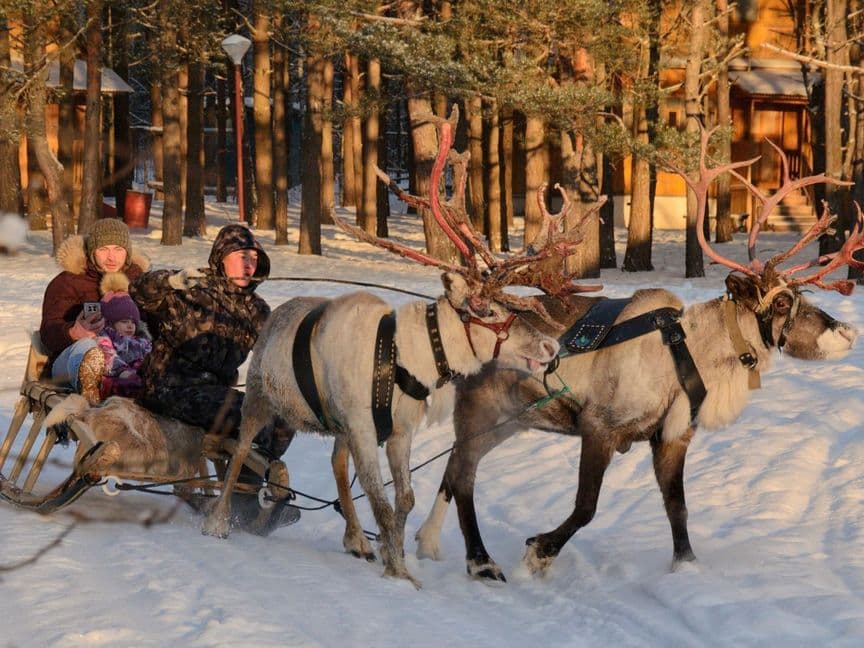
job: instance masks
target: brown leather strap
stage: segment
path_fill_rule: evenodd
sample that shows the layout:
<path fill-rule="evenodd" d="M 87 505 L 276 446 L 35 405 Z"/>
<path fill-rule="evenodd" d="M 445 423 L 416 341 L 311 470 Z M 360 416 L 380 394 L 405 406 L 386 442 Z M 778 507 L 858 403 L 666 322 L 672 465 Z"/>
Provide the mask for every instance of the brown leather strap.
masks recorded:
<path fill-rule="evenodd" d="M 739 361 L 748 369 L 748 387 L 752 390 L 761 388 L 761 381 L 759 371 L 757 366 L 758 362 L 757 357 L 751 351 L 752 347 L 745 340 L 739 326 L 737 318 L 737 306 L 733 299 L 724 299 L 723 306 L 727 330 L 735 352 L 738 356 Z"/>

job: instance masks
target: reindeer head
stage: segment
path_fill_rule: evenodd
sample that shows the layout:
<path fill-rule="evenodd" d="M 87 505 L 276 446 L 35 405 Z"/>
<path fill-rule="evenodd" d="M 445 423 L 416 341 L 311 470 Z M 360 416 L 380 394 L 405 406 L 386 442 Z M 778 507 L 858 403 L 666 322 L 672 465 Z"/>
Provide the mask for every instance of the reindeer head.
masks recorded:
<path fill-rule="evenodd" d="M 499 338 L 523 328 L 536 331 L 515 314 L 521 311 L 534 312 L 554 327 L 560 327 L 536 298 L 509 293 L 504 289 L 511 286 L 535 287 L 551 295 L 562 297 L 569 293 L 600 289 L 600 286 L 579 286 L 572 283 L 572 277 L 563 273 L 563 261 L 582 240 L 581 227 L 591 212 L 586 213 L 580 221 L 568 229 L 565 225 L 565 217 L 571 213 L 572 205 L 566 192 L 559 187 L 564 199 L 564 206 L 559 214 L 552 216 L 546 211 L 544 198 L 546 186 L 541 187 L 537 197 L 546 221 L 539 237 L 521 254 L 499 259 L 488 248 L 482 238 L 473 228 L 465 206 L 468 155 L 457 153 L 451 150 L 459 110 L 454 106 L 450 119 L 446 120 L 431 116 L 427 117 L 437 125 L 439 148 L 430 176 L 430 195 L 426 197 L 413 196 L 404 191 L 379 169 L 376 174 L 406 204 L 429 212 L 436 223 L 455 245 L 465 265 L 450 264 L 417 251 L 377 237 L 334 216 L 334 221 L 345 231 L 364 241 L 418 262 L 444 270 L 443 281 L 448 301 L 466 323 L 466 331 L 477 326 L 479 336 L 487 335 L 482 330 L 490 331 Z M 542 363 L 551 361 L 557 351 L 557 341 L 552 351 L 551 339 L 543 335 L 544 341 L 539 351 L 525 356 Z M 446 199 L 443 183 L 444 171 L 448 163 L 452 166 L 454 191 L 450 199 Z M 495 357 L 502 346 L 500 342 L 495 345 Z"/>
<path fill-rule="evenodd" d="M 712 131 L 701 130 L 698 178 L 672 165 L 667 166 L 682 177 L 697 199 L 697 237 L 704 252 L 710 259 L 733 270 L 726 280 L 728 295 L 756 315 L 762 339 L 766 346 L 780 348 L 795 357 L 806 359 L 831 359 L 843 357 L 852 347 L 858 334 L 853 326 L 838 321 L 806 300 L 801 293 L 801 286 L 810 285 L 848 295 L 854 289 L 854 283 L 846 279 L 823 282 L 826 275 L 847 265 L 864 269 L 864 264 L 853 258 L 853 253 L 864 247 L 864 219 L 860 207 L 856 204 L 857 220 L 839 252 L 820 256 L 810 261 L 783 268 L 779 267 L 828 230 L 836 219 L 825 203 L 822 215 L 793 246 L 763 262 L 757 256 L 757 237 L 772 212 L 786 195 L 810 185 L 824 183 L 843 185 L 852 184 L 821 175 L 806 176 L 792 181 L 790 177 L 787 157 L 780 148 L 769 142 L 780 156 L 784 182 L 774 194 L 767 196 L 736 170 L 751 165 L 758 159 L 722 164 L 711 168 L 707 166 L 708 144 Z M 726 171 L 741 181 L 759 204 L 748 239 L 748 265 L 739 264 L 717 253 L 704 237 L 703 225 L 707 206 L 708 189 L 715 178 Z M 798 274 L 817 266 L 816 271 L 806 275 Z"/>

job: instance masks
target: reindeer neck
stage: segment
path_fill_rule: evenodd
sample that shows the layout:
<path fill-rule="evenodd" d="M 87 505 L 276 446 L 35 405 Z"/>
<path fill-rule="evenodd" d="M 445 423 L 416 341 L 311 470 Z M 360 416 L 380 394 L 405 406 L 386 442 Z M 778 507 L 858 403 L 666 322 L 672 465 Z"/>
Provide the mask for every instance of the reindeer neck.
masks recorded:
<path fill-rule="evenodd" d="M 439 378 L 439 374 L 429 337 L 426 320 L 426 302 L 412 302 L 401 307 L 397 311 L 396 345 L 398 362 L 418 380 L 431 390 L 435 388 Z M 443 296 L 437 300 L 437 311 L 438 327 L 443 347 L 449 366 L 455 373 L 468 375 L 478 372 L 482 365 L 472 351 L 462 323 L 458 314 Z"/>
<path fill-rule="evenodd" d="M 687 337 L 688 346 L 695 357 L 703 359 L 702 366 L 709 366 L 713 362 L 734 363 L 746 370 L 739 359 L 739 353 L 736 349 L 726 319 L 724 301 L 722 297 L 711 301 L 696 304 L 686 309 L 682 319 Z M 740 303 L 736 303 L 736 320 L 741 334 L 751 354 L 756 358 L 759 372 L 768 369 L 776 347 L 766 347 L 762 339 L 755 313 Z"/>

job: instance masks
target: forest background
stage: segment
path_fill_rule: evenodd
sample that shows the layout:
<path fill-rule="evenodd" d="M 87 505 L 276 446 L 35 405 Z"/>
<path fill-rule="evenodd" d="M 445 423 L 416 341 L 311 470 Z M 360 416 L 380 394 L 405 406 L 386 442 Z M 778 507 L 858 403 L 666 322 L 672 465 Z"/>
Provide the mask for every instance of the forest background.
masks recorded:
<path fill-rule="evenodd" d="M 54 245 L 102 215 L 103 195 L 114 196 L 121 216 L 145 147 L 151 176 L 143 179 L 164 198 L 162 244 L 176 245 L 205 231 L 204 194 L 211 189 L 219 202 L 245 195 L 243 219 L 259 229 L 275 231 L 275 245 L 288 244 L 288 189 L 296 184 L 303 186 L 298 253 L 321 254 L 321 223 L 328 223 L 335 203 L 355 208 L 357 223 L 372 234 L 387 236 L 388 201 L 374 169 L 381 167 L 417 195 L 424 195 L 438 140 L 429 115 L 448 116 L 457 105 L 460 116 L 456 149 L 470 152 L 466 192 L 470 217 L 494 250 L 507 250 L 514 216 L 524 216 L 525 240 L 531 240 L 543 221 L 536 194 L 544 182 L 559 183 L 579 200 L 578 219 L 628 171 L 629 235 L 621 267 L 630 271 L 650 270 L 658 169 L 694 168 L 700 127 L 714 128 L 712 158 L 719 163 L 730 158 L 732 136 L 729 63 L 757 55 L 746 38 L 748 24 L 768 20 L 772 54 L 798 63 L 807 86 L 813 173 L 851 182 L 850 186 L 820 188 L 812 204 L 826 200 L 839 219 L 834 234 L 822 236 L 821 252 L 836 250 L 854 222 L 853 198 L 864 203 L 864 119 L 858 118 L 862 101 L 864 12 L 860 0 L 699 0 L 692 2 L 571 0 L 562 4 L 536 0 L 411 1 L 321 0 L 170 0 L 144 1 L 0 0 L 0 211 L 25 213 L 31 229 L 52 228 Z M 597 276 L 601 267 L 615 267 L 613 201 L 609 199 L 587 230 L 586 241 L 567 264 L 579 277 Z M 729 241 L 739 223 L 730 209 L 731 178 L 725 174 L 714 191 L 714 240 Z M 696 240 L 697 207 L 691 195 L 686 203 L 685 276 L 704 276 L 702 254 Z M 455 259 L 456 252 L 422 212 L 427 251 L 441 259 Z M 238 74 L 219 44 L 234 32 L 252 41 Z M 239 76 L 247 130 L 237 165 L 230 134 L 235 133 Z M 102 66 L 111 67 L 134 91 L 103 94 Z M 73 86 L 75 58 L 87 61 L 86 92 L 76 94 Z M 682 120 L 661 119 L 661 107 L 672 99 L 684 104 Z M 56 125 L 46 121 L 46 107 L 56 104 Z M 57 84 L 48 83 L 50 66 L 60 66 Z M 673 84 L 666 71 L 682 72 Z"/>

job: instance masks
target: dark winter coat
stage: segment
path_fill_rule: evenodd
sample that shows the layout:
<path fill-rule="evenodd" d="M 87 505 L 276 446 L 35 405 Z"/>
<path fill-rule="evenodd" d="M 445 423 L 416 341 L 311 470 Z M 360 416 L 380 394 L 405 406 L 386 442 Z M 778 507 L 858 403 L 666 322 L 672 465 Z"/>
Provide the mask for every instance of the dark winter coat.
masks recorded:
<path fill-rule="evenodd" d="M 105 275 L 88 260 L 85 249 L 83 236 L 74 236 L 65 240 L 57 250 L 56 260 L 62 271 L 49 283 L 44 295 L 40 328 L 40 338 L 49 351 L 49 367 L 59 353 L 74 342 L 68 333 L 82 309 L 85 301 L 99 301 L 101 296 L 100 283 Z M 125 273 L 129 280 L 133 280 L 150 268 L 150 261 L 144 254 L 133 250 L 130 261 Z"/>
<path fill-rule="evenodd" d="M 152 352 L 146 356 L 139 372 L 144 385 L 140 399 L 146 407 L 161 414 L 173 417 L 209 430 L 224 404 L 228 420 L 224 424 L 230 429 L 237 429 L 243 394 L 231 388 L 236 382 L 240 365 L 246 360 L 270 311 L 265 301 L 254 293 L 258 280 L 243 289 L 225 278 L 221 262 L 226 255 L 236 250 L 254 248 L 259 252 L 259 262 L 255 277 L 262 279 L 269 275 L 269 258 L 248 230 L 236 232 L 229 225 L 216 239 L 203 277 L 192 280 L 193 284 L 188 290 L 174 290 L 168 280 L 176 272 L 163 270 L 144 274 L 130 285 L 130 293 L 148 323 L 154 340 Z"/>

